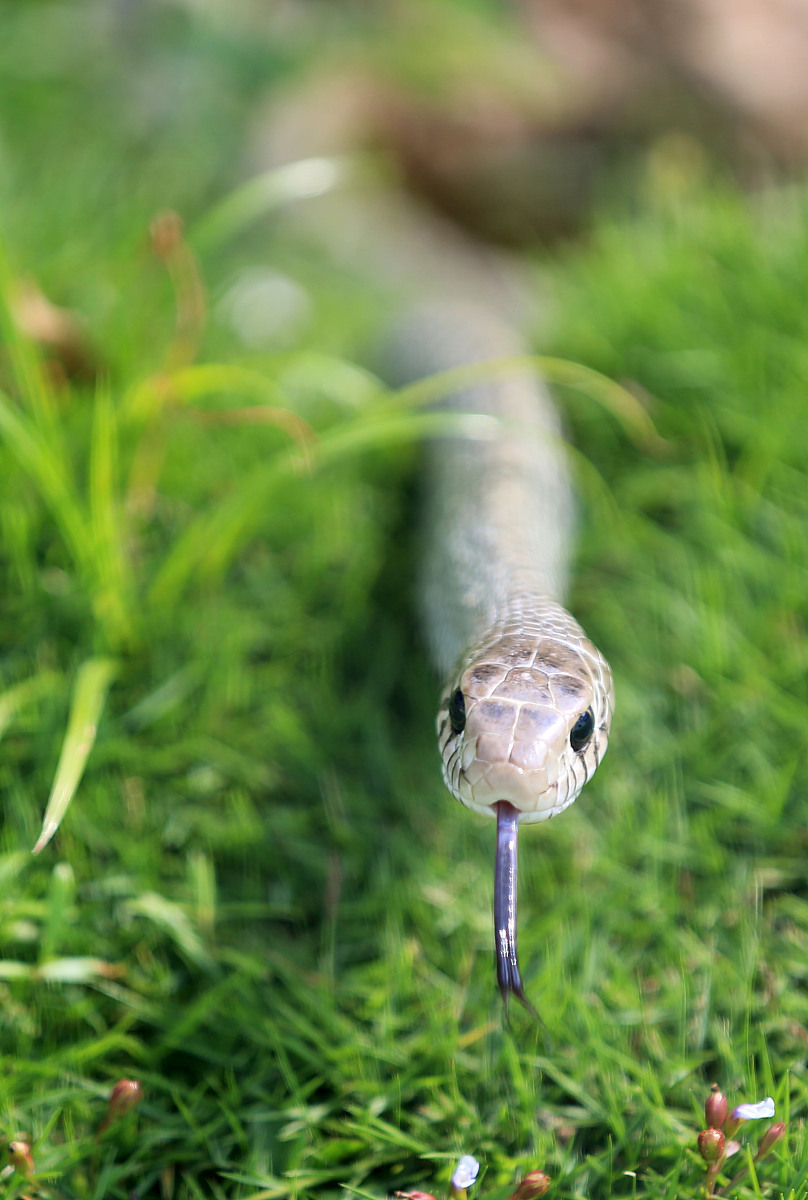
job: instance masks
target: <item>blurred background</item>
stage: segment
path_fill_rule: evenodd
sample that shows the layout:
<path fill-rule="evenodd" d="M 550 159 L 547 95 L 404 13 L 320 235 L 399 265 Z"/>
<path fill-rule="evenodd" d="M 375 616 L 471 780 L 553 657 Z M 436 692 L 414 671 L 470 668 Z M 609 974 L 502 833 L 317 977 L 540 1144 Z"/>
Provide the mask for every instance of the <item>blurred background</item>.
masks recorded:
<path fill-rule="evenodd" d="M 802 0 L 356 0 L 5 0 L 0 13 L 0 784 L 0 1138 L 31 1144 L 36 1180 L 8 1174 L 8 1195 L 317 1198 L 424 1188 L 443 1196 L 457 1156 L 473 1152 L 485 1165 L 482 1194 L 507 1198 L 521 1172 L 542 1166 L 560 1197 L 701 1195 L 694 1136 L 712 1079 L 740 1102 L 772 1094 L 790 1129 L 768 1173 L 782 1195 L 804 1195 L 808 927 L 806 884 L 806 488 L 808 7 Z M 442 786 L 432 730 L 438 690 L 419 637 L 414 601 L 419 418 L 375 376 L 378 340 L 398 307 L 427 287 L 484 294 L 526 324 L 536 350 L 595 369 L 626 387 L 656 432 L 646 441 L 590 395 L 557 389 L 572 442 L 582 515 L 571 606 L 614 666 L 619 704 L 609 759 L 572 811 L 523 839 L 522 939 L 527 988 L 546 1024 L 504 1026 L 490 959 L 492 829 L 450 801 Z M 98 1133 L 111 1087 L 123 1077 L 142 1081 L 143 1103 Z"/>

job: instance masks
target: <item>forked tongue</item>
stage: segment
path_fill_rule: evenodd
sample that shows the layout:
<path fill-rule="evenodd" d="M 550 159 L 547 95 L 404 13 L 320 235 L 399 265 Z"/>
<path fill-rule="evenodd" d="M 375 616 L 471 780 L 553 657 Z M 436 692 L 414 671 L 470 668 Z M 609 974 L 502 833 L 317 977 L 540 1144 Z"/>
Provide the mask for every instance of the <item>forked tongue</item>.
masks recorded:
<path fill-rule="evenodd" d="M 498 984 L 507 1010 L 509 999 L 512 993 L 526 1009 L 538 1020 L 538 1014 L 526 996 L 520 975 L 517 945 L 517 898 L 518 852 L 517 844 L 519 811 L 507 801 L 499 801 L 497 805 L 497 844 L 494 889 L 494 918 Z"/>

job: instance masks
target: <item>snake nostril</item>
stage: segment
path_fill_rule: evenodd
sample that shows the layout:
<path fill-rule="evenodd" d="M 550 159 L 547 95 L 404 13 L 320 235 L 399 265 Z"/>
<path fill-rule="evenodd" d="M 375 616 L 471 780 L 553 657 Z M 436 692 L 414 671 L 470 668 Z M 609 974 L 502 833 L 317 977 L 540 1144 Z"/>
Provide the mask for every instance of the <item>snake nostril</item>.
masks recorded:
<path fill-rule="evenodd" d="M 459 688 L 453 694 L 449 702 L 449 717 L 452 728 L 455 733 L 459 733 L 463 731 L 466 721 L 466 716 L 464 695 Z"/>

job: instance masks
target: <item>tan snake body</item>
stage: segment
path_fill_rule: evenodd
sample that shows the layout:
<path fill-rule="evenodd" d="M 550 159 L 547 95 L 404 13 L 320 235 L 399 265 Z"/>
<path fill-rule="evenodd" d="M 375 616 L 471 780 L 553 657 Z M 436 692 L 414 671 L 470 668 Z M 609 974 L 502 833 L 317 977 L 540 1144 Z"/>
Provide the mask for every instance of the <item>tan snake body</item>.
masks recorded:
<path fill-rule="evenodd" d="M 482 381 L 449 397 L 444 404 L 475 418 L 470 428 L 428 442 L 421 597 L 425 629 L 433 657 L 446 682 L 437 721 L 444 782 L 455 797 L 472 810 L 498 818 L 498 839 L 494 896 L 498 981 L 504 998 L 513 993 L 530 1008 L 521 982 L 516 945 L 516 846 L 518 825 L 548 820 L 568 807 L 594 772 L 606 751 L 614 700 L 610 666 L 560 602 L 566 586 L 573 535 L 573 497 L 558 416 L 545 387 L 535 374 L 519 373 L 508 379 Z M 511 327 L 482 305 L 438 303 L 421 308 L 398 326 L 394 340 L 395 375 L 417 378 L 451 368 L 525 353 Z"/>

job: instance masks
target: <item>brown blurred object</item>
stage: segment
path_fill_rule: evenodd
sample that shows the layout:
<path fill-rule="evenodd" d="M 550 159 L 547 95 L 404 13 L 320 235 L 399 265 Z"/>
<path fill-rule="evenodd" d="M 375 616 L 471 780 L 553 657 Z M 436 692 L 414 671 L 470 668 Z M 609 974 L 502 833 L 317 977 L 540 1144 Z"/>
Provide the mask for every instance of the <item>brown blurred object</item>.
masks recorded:
<path fill-rule="evenodd" d="M 339 65 L 322 62 L 319 73 L 274 106 L 271 134 L 262 133 L 262 165 L 285 162 L 306 153 L 332 153 L 369 145 L 385 149 L 410 187 L 471 231 L 490 240 L 511 244 L 573 232 L 581 226 L 605 177 L 626 166 L 629 189 L 637 184 L 632 166 L 657 144 L 693 146 L 695 159 L 725 163 L 749 184 L 797 171 L 808 152 L 808 0 L 512 0 L 510 19 L 486 20 L 456 6 L 390 2 L 386 15 L 386 55 L 373 45 L 341 50 Z"/>
<path fill-rule="evenodd" d="M 35 1172 L 35 1164 L 31 1152 L 30 1144 L 26 1141 L 18 1140 L 9 1142 L 8 1147 L 9 1162 L 15 1171 L 24 1178 L 28 1178 Z"/>
<path fill-rule="evenodd" d="M 802 0 L 619 0 L 518 0 L 517 6 L 531 34 L 563 67 L 603 128 L 615 121 L 634 122 L 665 120 L 665 129 L 675 128 L 679 105 L 708 134 L 717 121 L 729 141 L 728 150 L 738 158 L 759 162 L 768 159 L 792 167 L 804 159 L 808 145 L 808 2 Z M 659 100 L 666 95 L 675 102 L 672 110 Z"/>
<path fill-rule="evenodd" d="M 808 152 L 808 2 L 802 0 L 551 0 L 520 0 L 516 7 L 535 50 L 537 71 L 549 60 L 555 85 L 553 102 L 527 111 L 501 94 L 488 97 L 478 83 L 468 84 L 440 106 L 419 97 L 397 97 L 387 110 L 389 140 L 414 186 L 440 207 L 486 237 L 510 242 L 574 231 L 586 215 L 605 170 L 626 164 L 668 134 L 686 135 L 709 156 L 730 165 L 745 183 L 798 169 Z"/>
<path fill-rule="evenodd" d="M 16 282 L 11 304 L 12 316 L 20 331 L 45 351 L 45 363 L 52 381 L 57 386 L 71 380 L 92 381 L 98 372 L 98 362 L 90 346 L 80 318 L 70 310 L 54 305 L 32 279 L 25 279 Z"/>
<path fill-rule="evenodd" d="M 166 370 L 170 372 L 188 365 L 194 361 L 207 319 L 207 296 L 196 258 L 185 239 L 183 221 L 179 214 L 171 209 L 154 215 L 149 230 L 152 251 L 157 259 L 164 264 L 174 289 L 176 309 L 175 333 L 166 356 Z"/>

